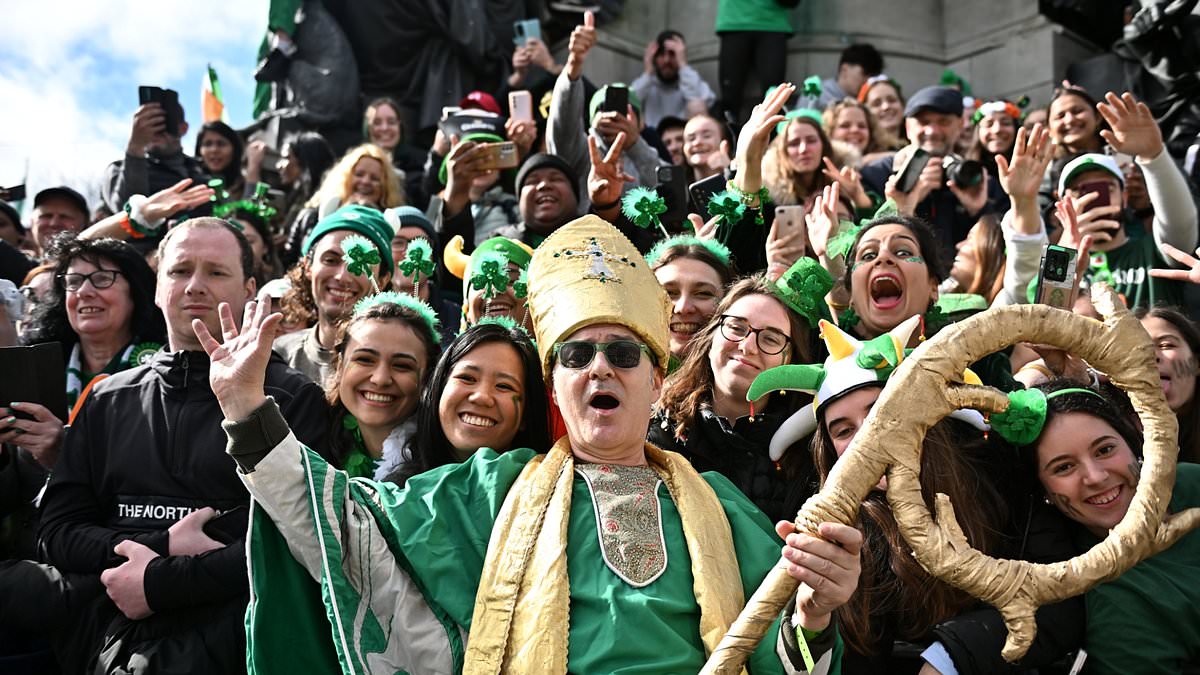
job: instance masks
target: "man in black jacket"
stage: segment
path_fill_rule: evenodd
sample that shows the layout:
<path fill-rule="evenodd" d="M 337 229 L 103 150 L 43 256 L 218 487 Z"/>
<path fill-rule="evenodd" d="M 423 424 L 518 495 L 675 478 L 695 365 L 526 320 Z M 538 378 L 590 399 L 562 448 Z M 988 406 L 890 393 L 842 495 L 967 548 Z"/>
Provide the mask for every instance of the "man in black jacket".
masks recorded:
<path fill-rule="evenodd" d="M 124 159 L 112 162 L 106 169 L 102 188 L 103 200 L 112 212 L 119 213 L 133 194 L 151 195 L 174 185 L 184 178 L 192 178 L 198 185 L 210 179 L 200 161 L 183 153 L 181 140 L 188 130 L 182 106 L 176 101 L 168 104 L 172 110 L 166 110 L 163 103 L 144 103 L 134 114 L 132 128 Z M 177 128 L 168 128 L 168 119 L 178 119 Z"/>
<path fill-rule="evenodd" d="M 190 325 L 195 318 L 221 335 L 217 304 L 228 301 L 240 321 L 241 307 L 255 295 L 251 251 L 245 237 L 222 220 L 199 217 L 171 230 L 161 244 L 156 299 L 168 323 L 169 351 L 160 351 L 149 364 L 119 373 L 95 385 L 66 436 L 63 451 L 43 498 L 39 542 L 43 558 L 54 567 L 28 565 L 16 573 L 33 582 L 3 609 L 20 608 L 19 599 L 43 590 L 34 620 L 53 622 L 52 641 L 65 672 L 133 672 L 130 665 L 141 660 L 148 672 L 159 672 L 165 664 L 205 673 L 243 672 L 245 665 L 243 617 L 248 597 L 244 536 L 248 498 L 224 449 L 223 416 L 208 383 L 209 362 Z M 266 371 L 268 388 L 303 441 L 322 448 L 326 406 L 320 388 L 276 357 Z M 216 512 L 229 512 L 218 531 L 202 529 Z"/>

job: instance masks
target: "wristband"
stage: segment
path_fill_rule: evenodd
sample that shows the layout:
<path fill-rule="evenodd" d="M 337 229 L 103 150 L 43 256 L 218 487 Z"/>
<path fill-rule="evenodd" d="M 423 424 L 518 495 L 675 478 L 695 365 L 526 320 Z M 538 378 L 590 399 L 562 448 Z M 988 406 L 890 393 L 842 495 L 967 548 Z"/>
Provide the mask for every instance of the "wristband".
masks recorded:
<path fill-rule="evenodd" d="M 1052 371 L 1046 366 L 1040 363 L 1034 361 L 1026 364 L 1016 371 L 1018 374 L 1027 370 L 1033 370 L 1038 372 L 1049 380 L 1053 380 L 1056 377 Z"/>
<path fill-rule="evenodd" d="M 598 212 L 603 211 L 607 211 L 612 209 L 616 207 L 621 204 L 621 199 L 619 198 L 611 203 L 605 204 L 600 204 L 593 202 L 592 206 L 594 211 Z"/>
<path fill-rule="evenodd" d="M 146 235 L 138 229 L 131 225 L 132 220 L 128 213 L 128 205 L 126 208 L 126 212 L 122 214 L 119 223 L 121 228 L 131 240 L 144 239 Z"/>
<path fill-rule="evenodd" d="M 148 199 L 145 195 L 134 195 L 130 197 L 125 206 L 125 210 L 128 215 L 129 225 L 144 236 L 156 234 L 163 223 L 165 219 L 160 219 L 155 222 L 147 222 L 143 215 L 143 209 Z"/>

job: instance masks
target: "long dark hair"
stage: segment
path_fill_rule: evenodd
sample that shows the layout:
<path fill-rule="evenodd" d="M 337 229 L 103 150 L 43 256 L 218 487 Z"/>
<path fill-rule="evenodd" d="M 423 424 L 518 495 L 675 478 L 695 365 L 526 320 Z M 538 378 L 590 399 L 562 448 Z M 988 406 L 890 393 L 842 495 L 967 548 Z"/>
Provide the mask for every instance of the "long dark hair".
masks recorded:
<path fill-rule="evenodd" d="M 939 252 L 940 250 L 935 236 L 930 226 L 922 218 L 898 215 L 884 216 L 871 221 L 864 225 L 856 237 L 850 250 L 846 255 L 847 264 L 843 278 L 843 282 L 847 291 L 851 291 L 851 277 L 853 270 L 853 262 L 862 239 L 870 230 L 883 225 L 900 225 L 909 230 L 915 237 L 930 274 L 934 279 L 935 285 L 947 276 L 949 271 Z"/>
<path fill-rule="evenodd" d="M 311 197 L 318 187 L 323 176 L 336 161 L 336 156 L 325 138 L 320 134 L 314 131 L 304 131 L 286 138 L 284 144 L 290 150 L 290 154 L 299 162 L 301 169 L 300 183 L 305 194 L 305 200 Z"/>
<path fill-rule="evenodd" d="M 422 387 L 429 381 L 431 367 L 438 356 L 437 337 L 422 317 L 413 309 L 394 303 L 380 302 L 360 314 L 353 316 L 340 324 L 335 345 L 331 368 L 333 374 L 328 382 L 320 383 L 325 389 L 326 399 L 330 407 L 330 419 L 329 436 L 334 457 L 341 463 L 353 449 L 353 439 L 350 432 L 343 427 L 343 418 L 348 412 L 341 398 L 339 389 L 344 369 L 344 356 L 349 343 L 350 332 L 355 325 L 367 321 L 396 322 L 408 326 L 419 339 L 424 349 L 426 360 L 426 366 L 420 383 Z M 413 414 L 419 414 L 420 405 Z"/>
<path fill-rule="evenodd" d="M 741 298 L 753 295 L 763 295 L 778 300 L 764 274 L 760 273 L 736 281 L 728 290 L 709 321 L 690 341 L 678 369 L 665 380 L 659 400 L 655 405 L 655 412 L 664 414 L 674 423 L 673 434 L 678 439 L 684 438 L 700 413 L 700 404 L 712 401 L 714 378 L 709 356 L 723 314 Z M 803 319 L 779 300 L 790 322 L 791 338 L 786 354 L 785 363 L 807 363 L 813 360 L 814 349 L 812 343 L 813 333 Z M 794 406 L 799 405 L 801 397 L 793 396 Z"/>
<path fill-rule="evenodd" d="M 1180 448 L 1179 461 L 1200 462 L 1200 417 L 1197 413 L 1197 396 L 1194 390 L 1192 398 L 1177 414 L 1179 425 L 1179 444 Z M 1134 310 L 1134 316 L 1140 320 L 1150 317 L 1160 319 L 1169 323 L 1178 331 L 1192 352 L 1194 358 L 1200 361 L 1200 333 L 1195 324 L 1177 309 L 1163 306 L 1150 308 L 1141 307 Z M 1200 376 L 1196 376 L 1196 384 L 1200 386 Z"/>
<path fill-rule="evenodd" d="M 484 344 L 497 343 L 509 345 L 515 349 L 521 360 L 526 405 L 522 414 L 522 425 L 513 439 L 510 448 L 493 448 L 498 451 L 526 447 L 542 452 L 550 448 L 549 409 L 546 393 L 542 383 L 542 372 L 537 350 L 529 336 L 520 328 L 487 322 L 473 325 L 462 332 L 443 352 L 424 389 L 417 415 L 417 423 L 412 460 L 393 476 L 388 479 L 402 486 L 409 477 L 436 467 L 456 462 L 455 448 L 448 441 L 439 419 L 439 405 L 454 366 L 474 349 Z"/>
<path fill-rule="evenodd" d="M 879 643 L 887 635 L 887 614 L 898 615 L 895 625 L 899 639 L 921 640 L 937 624 L 976 604 L 968 594 L 930 576 L 915 558 L 911 548 L 903 538 L 885 495 L 874 490 L 861 504 L 857 525 L 865 532 L 861 557 L 862 571 L 857 589 L 846 604 L 836 610 L 841 632 L 848 646 L 859 654 L 876 655 Z M 984 455 L 988 452 L 981 434 L 955 419 L 943 419 L 928 430 L 922 446 L 920 481 L 924 501 L 932 514 L 935 495 L 942 493 L 951 496 L 957 521 L 973 547 L 986 553 L 995 552 L 1002 538 L 1000 528 L 1007 506 L 985 471 L 973 465 L 967 457 Z M 820 481 L 823 485 L 838 457 L 822 416 L 810 445 Z"/>
<path fill-rule="evenodd" d="M 65 359 L 80 338 L 69 324 L 66 307 L 66 291 L 60 275 L 65 274 L 73 260 L 83 260 L 99 267 L 105 262 L 115 265 L 128 282 L 133 308 L 130 327 L 132 336 L 141 341 L 166 342 L 166 330 L 162 312 L 153 304 L 156 284 L 154 273 L 141 255 L 125 242 L 110 238 L 94 239 L 79 239 L 72 233 L 64 233 L 54 238 L 48 248 L 48 258 L 54 261 L 53 280 L 46 301 L 37 304 L 23 338 L 24 344 L 31 345 L 57 341 L 62 344 Z"/>
<path fill-rule="evenodd" d="M 223 137 L 232 144 L 232 156 L 229 164 L 221 171 L 212 176 L 222 178 L 225 188 L 231 188 L 241 184 L 242 178 L 241 168 L 244 151 L 244 144 L 237 132 L 228 125 L 220 121 L 212 121 L 204 124 L 196 136 L 195 157 L 200 158 L 203 139 L 206 133 L 215 133 Z M 240 198 L 240 195 L 234 195 L 233 198 Z"/>

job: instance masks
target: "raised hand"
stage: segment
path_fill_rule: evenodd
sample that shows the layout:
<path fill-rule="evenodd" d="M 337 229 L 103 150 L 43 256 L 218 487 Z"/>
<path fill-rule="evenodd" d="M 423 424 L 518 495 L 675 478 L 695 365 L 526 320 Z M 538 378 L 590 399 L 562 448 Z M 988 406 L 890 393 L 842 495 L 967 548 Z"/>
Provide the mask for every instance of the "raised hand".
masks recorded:
<path fill-rule="evenodd" d="M 816 196 L 811 211 L 805 214 L 805 221 L 808 232 L 808 241 L 818 259 L 826 256 L 828 243 L 836 234 L 839 223 L 837 208 L 841 188 L 839 183 L 835 182 L 823 188 L 821 194 Z"/>
<path fill-rule="evenodd" d="M 801 627 L 813 631 L 823 630 L 829 625 L 831 612 L 846 603 L 856 589 L 861 571 L 860 553 L 863 540 L 863 534 L 855 528 L 837 523 L 828 522 L 819 524 L 820 538 L 797 532 L 793 523 L 781 520 L 776 526 L 777 533 L 784 539 L 783 558 L 788 562 L 787 573 L 801 584 L 797 592 L 796 605 Z"/>
<path fill-rule="evenodd" d="M 587 11 L 584 17 L 584 24 L 576 27 L 572 32 L 569 42 L 569 52 L 566 67 L 566 73 L 569 79 L 573 81 L 578 80 L 582 73 L 582 67 L 591 48 L 596 44 L 597 38 L 595 27 L 595 20 L 593 12 Z"/>
<path fill-rule="evenodd" d="M 737 187 L 747 193 L 756 193 L 761 187 L 761 165 L 772 131 L 777 124 L 785 119 L 779 112 L 796 89 L 792 83 L 783 83 L 765 96 L 763 102 L 755 106 L 749 118 L 737 138 L 737 148 L 735 158 L 737 169 L 735 180 Z"/>
<path fill-rule="evenodd" d="M 1161 131 L 1148 107 L 1127 92 L 1119 97 L 1110 91 L 1105 97 L 1105 102 L 1098 103 L 1097 108 L 1111 128 L 1099 132 L 1106 142 L 1119 152 L 1135 156 L 1145 161 L 1155 158 L 1163 151 L 1164 146 Z"/>
<path fill-rule="evenodd" d="M 1000 155 L 996 156 L 998 179 L 1003 190 L 1014 200 L 1035 200 L 1046 170 L 1052 160 L 1053 152 L 1049 131 L 1040 122 L 1027 134 L 1024 128 L 1018 129 L 1011 161 Z"/>
<path fill-rule="evenodd" d="M 209 201 L 214 192 L 212 188 L 202 184 L 192 185 L 192 179 L 185 178 L 174 185 L 150 196 L 142 206 L 141 215 L 150 223 L 160 222 L 180 212 L 189 210 Z"/>
<path fill-rule="evenodd" d="M 166 131 L 166 114 L 160 103 L 147 103 L 140 106 L 134 115 L 130 138 L 126 150 L 127 154 L 131 156 L 140 157 L 144 155 L 147 148 L 153 142 L 157 135 Z"/>
<path fill-rule="evenodd" d="M 282 317 L 279 313 L 269 314 L 268 304 L 251 301 L 245 305 L 241 332 L 237 327 L 229 304 L 221 302 L 218 309 L 223 340 L 219 343 L 200 319 L 193 319 L 192 326 L 201 345 L 211 359 L 209 382 L 227 420 L 235 421 L 244 419 L 265 401 L 264 385 L 266 368 L 270 359 L 272 344 Z"/>
<path fill-rule="evenodd" d="M 707 240 L 715 240 L 721 219 L 721 216 L 713 216 L 709 221 L 704 222 L 701 216 L 692 212 L 687 218 L 692 223 L 696 238 Z"/>
<path fill-rule="evenodd" d="M 615 203 L 619 201 L 623 191 L 624 182 L 634 182 L 634 178 L 624 173 L 621 151 L 625 141 L 625 135 L 622 131 L 617 136 L 607 154 L 601 158 L 594 136 L 588 134 L 588 145 L 591 164 L 587 182 L 589 197 L 593 204 L 605 205 L 614 204 L 612 208 L 616 208 Z"/>
<path fill-rule="evenodd" d="M 1114 205 L 1102 207 L 1088 208 L 1098 197 L 1098 193 L 1087 193 L 1079 197 L 1068 196 L 1056 203 L 1056 212 L 1064 228 L 1063 238 L 1070 236 L 1074 243 L 1080 244 L 1084 235 L 1090 235 L 1096 243 L 1102 246 L 1112 241 L 1115 235 L 1123 227 L 1117 219 L 1121 211 L 1121 207 Z M 1070 227 L 1075 227 L 1074 233 L 1070 231 Z M 1071 219 L 1070 223 L 1063 218 Z"/>
<path fill-rule="evenodd" d="M 1152 269 L 1149 274 L 1153 277 L 1187 282 L 1194 284 L 1200 284 L 1200 260 L 1163 241 L 1159 249 L 1187 269 Z M 1200 256 L 1200 248 L 1195 253 Z"/>
<path fill-rule="evenodd" d="M 851 166 L 845 166 L 839 170 L 829 157 L 823 157 L 824 169 L 822 170 L 825 176 L 841 187 L 841 191 L 858 207 L 867 207 L 871 205 L 871 200 L 862 184 L 860 172 Z"/>

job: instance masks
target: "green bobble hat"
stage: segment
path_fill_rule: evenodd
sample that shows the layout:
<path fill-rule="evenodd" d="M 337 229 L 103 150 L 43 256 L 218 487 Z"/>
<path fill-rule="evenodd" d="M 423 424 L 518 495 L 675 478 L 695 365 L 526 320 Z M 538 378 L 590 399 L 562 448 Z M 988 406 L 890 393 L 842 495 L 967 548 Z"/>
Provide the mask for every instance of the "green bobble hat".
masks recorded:
<path fill-rule="evenodd" d="M 348 230 L 366 237 L 379 251 L 381 259 L 380 268 L 390 274 L 395 270 L 391 250 L 391 243 L 394 233 L 381 212 L 375 209 L 360 205 L 347 205 L 338 209 L 321 220 L 304 241 L 301 251 L 302 255 L 307 255 L 318 241 L 328 233 L 339 230 Z"/>

